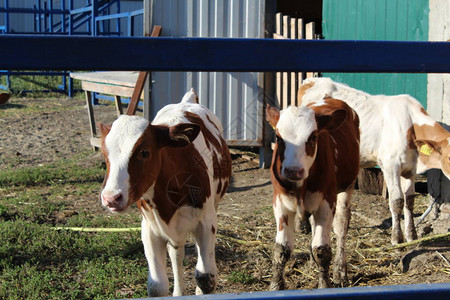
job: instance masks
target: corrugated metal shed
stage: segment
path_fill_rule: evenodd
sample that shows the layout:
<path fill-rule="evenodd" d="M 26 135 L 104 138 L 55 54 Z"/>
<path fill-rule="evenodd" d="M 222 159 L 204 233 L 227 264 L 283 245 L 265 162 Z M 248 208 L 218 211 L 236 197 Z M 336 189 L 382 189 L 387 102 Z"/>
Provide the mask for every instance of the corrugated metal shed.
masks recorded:
<path fill-rule="evenodd" d="M 151 118 L 166 104 L 179 102 L 186 91 L 193 87 L 199 95 L 200 102 L 213 111 L 220 119 L 224 127 L 225 138 L 230 145 L 262 146 L 262 121 L 263 98 L 262 75 L 258 73 L 185 72 L 153 72 L 152 77 L 152 88 L 150 114 Z M 154 0 L 152 10 L 152 24 L 162 26 L 162 36 L 179 37 L 209 37 L 264 38 L 264 26 L 265 0 L 189 0 L 185 1 L 171 0 Z M 214 53 L 205 53 L 205 55 L 214 55 Z"/>
<path fill-rule="evenodd" d="M 428 41 L 428 17 L 429 11 L 428 0 L 374 0 L 370 1 L 362 0 L 323 0 L 323 34 L 325 39 L 346 40 L 387 40 L 410 41 Z M 344 83 L 372 94 L 384 94 L 391 95 L 407 93 L 418 99 L 426 108 L 427 90 L 427 74 L 371 74 L 349 73 L 326 73 L 322 75 Z M 386 49 L 387 56 L 390 49 Z"/>

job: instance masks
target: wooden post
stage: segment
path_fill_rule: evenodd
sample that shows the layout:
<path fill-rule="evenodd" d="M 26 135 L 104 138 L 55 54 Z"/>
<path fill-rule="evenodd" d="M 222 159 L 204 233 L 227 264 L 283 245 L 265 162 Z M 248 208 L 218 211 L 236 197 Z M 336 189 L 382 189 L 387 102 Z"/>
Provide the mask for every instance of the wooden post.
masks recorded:
<path fill-rule="evenodd" d="M 298 25 L 297 23 L 298 29 L 298 39 L 304 39 L 305 37 L 304 27 L 304 23 L 303 19 L 298 19 Z M 303 81 L 304 76 L 304 72 L 298 72 L 298 87 L 300 87 Z M 296 98 L 296 104 L 297 106 L 300 105 L 299 99 Z M 306 73 L 305 76 L 306 78 Z M 297 94 L 297 89 L 296 92 Z M 297 95 L 296 96 L 297 98 Z"/>
<path fill-rule="evenodd" d="M 127 111 L 127 115 L 134 115 L 136 111 L 141 96 L 149 71 L 141 71 L 138 76 L 138 78 L 131 98 Z M 155 25 L 151 34 L 151 37 L 155 37 L 160 36 L 162 28 L 161 26 Z"/>
<path fill-rule="evenodd" d="M 86 105 L 88 112 L 89 121 L 91 134 L 91 140 L 96 137 L 96 127 L 94 115 L 93 107 L 91 99 L 91 92 L 89 91 L 85 91 L 86 101 Z M 93 146 L 93 151 L 96 151 L 97 147 Z"/>
<path fill-rule="evenodd" d="M 315 23 L 313 22 L 311 22 L 306 24 L 306 39 L 310 40 L 315 39 Z M 314 73 L 312 72 L 307 72 L 306 75 L 307 79 L 308 78 L 314 77 Z"/>
<path fill-rule="evenodd" d="M 121 97 L 117 95 L 115 95 L 115 102 L 117 114 L 119 117 L 122 113 L 123 114 L 122 104 L 121 99 Z"/>
<path fill-rule="evenodd" d="M 296 106 L 296 95 L 298 88 L 299 83 L 297 77 L 298 72 L 293 72 L 291 73 L 290 74 L 290 99 L 289 104 L 295 106 Z M 298 33 L 297 29 L 298 29 L 297 25 L 298 19 L 294 18 L 291 18 L 290 23 L 290 38 L 293 39 L 297 39 L 298 37 Z"/>
<path fill-rule="evenodd" d="M 289 99 L 290 95 L 290 78 L 289 73 L 283 71 L 282 76 L 282 92 L 283 96 L 282 107 L 283 109 L 288 107 L 290 103 Z M 289 38 L 290 36 L 290 30 L 289 32 L 290 24 L 290 17 L 288 16 L 283 16 L 283 27 L 282 25 L 283 30 L 283 34 L 282 34 L 285 38 Z"/>
<path fill-rule="evenodd" d="M 275 104 L 281 109 L 282 107 L 282 102 L 283 104 L 281 89 L 283 81 L 282 78 L 282 73 L 277 71 L 276 76 L 276 98 L 279 102 Z M 277 13 L 276 16 L 276 33 L 275 38 L 279 38 L 279 35 L 280 37 L 282 32 L 281 27 L 282 21 L 282 17 L 281 13 Z"/>

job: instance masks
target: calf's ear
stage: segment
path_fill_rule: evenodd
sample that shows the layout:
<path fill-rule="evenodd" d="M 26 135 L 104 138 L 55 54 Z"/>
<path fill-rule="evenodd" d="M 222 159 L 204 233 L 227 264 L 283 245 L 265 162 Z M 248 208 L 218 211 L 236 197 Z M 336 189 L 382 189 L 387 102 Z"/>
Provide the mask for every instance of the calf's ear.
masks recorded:
<path fill-rule="evenodd" d="M 99 127 L 101 133 L 101 137 L 102 139 L 106 137 L 109 132 L 110 132 L 111 128 L 112 125 L 107 125 L 100 123 L 98 123 L 98 127 Z"/>
<path fill-rule="evenodd" d="M 430 156 L 433 152 L 436 152 L 441 153 L 441 148 L 440 143 L 435 141 L 429 140 L 414 140 L 415 143 L 419 152 L 419 154 L 424 155 Z"/>
<path fill-rule="evenodd" d="M 266 109 L 266 119 L 273 128 L 275 129 L 280 117 L 280 113 L 278 109 L 267 104 Z"/>
<path fill-rule="evenodd" d="M 196 124 L 188 123 L 182 123 L 169 127 L 168 134 L 167 146 L 176 147 L 183 147 L 187 146 L 194 141 L 200 132 L 200 126 Z"/>
<path fill-rule="evenodd" d="M 334 110 L 329 113 L 325 114 L 316 114 L 316 120 L 318 127 L 319 130 L 328 130 L 330 131 L 338 129 L 342 124 L 346 117 L 346 110 L 342 109 L 336 109 L 338 110 Z"/>

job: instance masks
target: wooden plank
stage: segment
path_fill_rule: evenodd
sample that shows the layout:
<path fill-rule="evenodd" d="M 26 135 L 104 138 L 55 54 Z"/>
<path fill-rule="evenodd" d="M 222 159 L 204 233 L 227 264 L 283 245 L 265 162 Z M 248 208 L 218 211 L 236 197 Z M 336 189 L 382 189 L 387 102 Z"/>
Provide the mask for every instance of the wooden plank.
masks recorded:
<path fill-rule="evenodd" d="M 282 39 L 286 40 L 289 39 L 277 33 L 274 33 L 273 36 L 274 39 Z"/>
<path fill-rule="evenodd" d="M 306 27 L 305 31 L 306 39 L 311 40 L 315 39 L 315 23 L 313 22 L 309 22 L 311 23 L 307 23 L 305 27 Z M 314 73 L 312 72 L 307 72 L 306 74 L 306 78 L 309 78 L 314 77 Z"/>
<path fill-rule="evenodd" d="M 134 72 L 119 71 L 117 72 L 113 71 L 111 72 L 88 72 L 70 73 L 71 78 L 80 80 L 89 81 L 108 84 L 115 85 L 119 85 L 123 86 L 134 87 L 138 76 L 138 72 L 134 71 Z"/>
<path fill-rule="evenodd" d="M 127 115 L 134 115 L 136 111 L 138 104 L 141 93 L 142 94 L 145 82 L 148 75 L 148 71 L 143 71 L 139 73 L 139 76 L 136 82 L 136 85 L 133 91 L 130 102 L 127 109 Z"/>
<path fill-rule="evenodd" d="M 149 73 L 148 71 L 141 71 L 139 74 L 134 90 L 129 103 L 127 111 L 127 115 L 134 115 L 136 111 L 140 97 L 143 91 L 146 80 Z M 151 37 L 156 37 L 160 36 L 162 28 L 161 26 L 155 25 L 152 32 Z"/>
<path fill-rule="evenodd" d="M 289 73 L 283 71 L 282 76 L 282 107 L 283 109 L 288 107 L 290 103 L 290 78 Z M 285 15 L 282 20 L 283 24 L 282 28 L 283 30 L 282 34 L 285 38 L 289 39 L 290 37 L 290 17 Z"/>
<path fill-rule="evenodd" d="M 450 42 L 370 41 L 300 40 L 251 39 L 231 38 L 171 38 L 161 37 L 155 38 L 119 37 L 42 36 L 32 35 L 0 35 L 1 69 L 24 70 L 36 69 L 43 70 L 91 70 L 139 71 L 143 70 L 162 71 L 199 71 L 238 72 L 289 72 L 301 70 L 312 72 L 345 72 L 446 73 L 450 71 Z M 95 51 L 80 51 L 80 49 L 95 49 Z M 205 53 L 214 53 L 214 55 L 205 55 Z M 127 53 L 125 60 L 123 54 Z"/>
<path fill-rule="evenodd" d="M 108 94 L 112 95 L 116 95 L 124 97 L 131 97 L 134 89 L 130 87 L 114 85 L 103 84 L 94 82 L 84 81 L 82 83 L 82 89 L 86 91 Z"/>
<path fill-rule="evenodd" d="M 278 72 L 276 74 L 276 97 L 277 103 L 274 105 L 280 108 L 282 103 L 282 97 L 283 97 L 281 92 L 282 88 L 282 82 L 283 84 L 282 77 L 282 73 Z M 281 38 L 286 39 L 282 34 L 282 27 L 281 29 L 282 23 L 282 14 L 277 12 L 276 17 L 276 36 L 280 37 Z"/>
<path fill-rule="evenodd" d="M 96 127 L 94 114 L 93 107 L 91 100 L 91 95 L 92 95 L 90 91 L 85 91 L 86 102 L 86 106 L 88 111 L 88 115 L 90 127 L 91 137 L 92 138 L 96 136 Z M 93 147 L 93 151 L 96 151 L 96 147 Z"/>
<path fill-rule="evenodd" d="M 290 88 L 289 105 L 296 106 L 296 97 L 297 91 L 299 86 L 298 85 L 297 73 L 295 72 L 291 72 L 290 75 Z M 298 39 L 298 30 L 297 32 L 298 26 L 297 28 L 298 19 L 294 18 L 291 18 L 290 23 L 290 38 L 293 39 Z"/>
<path fill-rule="evenodd" d="M 123 114 L 123 110 L 122 106 L 121 97 L 116 95 L 115 96 L 115 102 L 117 115 L 119 116 Z"/>
<path fill-rule="evenodd" d="M 298 25 L 297 23 L 298 29 L 298 39 L 304 39 L 305 35 L 305 31 L 304 20 L 302 19 L 298 19 Z M 298 84 L 300 87 L 303 81 L 303 78 L 306 78 L 306 73 L 304 72 L 298 72 Z M 297 97 L 296 100 L 296 105 L 300 105 L 299 99 Z"/>

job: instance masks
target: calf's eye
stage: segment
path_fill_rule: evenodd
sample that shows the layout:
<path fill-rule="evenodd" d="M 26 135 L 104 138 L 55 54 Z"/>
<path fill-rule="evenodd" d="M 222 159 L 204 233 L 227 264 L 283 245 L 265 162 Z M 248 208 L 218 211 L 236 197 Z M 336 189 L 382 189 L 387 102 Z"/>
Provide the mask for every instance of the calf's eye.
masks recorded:
<path fill-rule="evenodd" d="M 139 158 L 142 159 L 147 159 L 149 156 L 149 151 L 145 150 L 142 150 L 140 153 Z"/>

